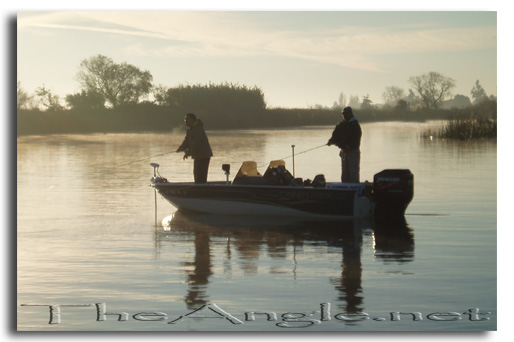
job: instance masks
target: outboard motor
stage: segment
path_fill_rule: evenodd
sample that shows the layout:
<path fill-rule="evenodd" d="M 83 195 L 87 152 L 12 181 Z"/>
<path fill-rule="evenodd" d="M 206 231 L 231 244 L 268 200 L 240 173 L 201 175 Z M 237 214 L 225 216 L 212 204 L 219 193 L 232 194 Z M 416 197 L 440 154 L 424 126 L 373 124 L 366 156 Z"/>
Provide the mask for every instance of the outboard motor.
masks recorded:
<path fill-rule="evenodd" d="M 373 196 L 376 203 L 375 216 L 386 217 L 394 217 L 403 216 L 407 207 L 413 198 L 414 192 L 414 175 L 407 169 L 388 169 L 374 175 Z"/>

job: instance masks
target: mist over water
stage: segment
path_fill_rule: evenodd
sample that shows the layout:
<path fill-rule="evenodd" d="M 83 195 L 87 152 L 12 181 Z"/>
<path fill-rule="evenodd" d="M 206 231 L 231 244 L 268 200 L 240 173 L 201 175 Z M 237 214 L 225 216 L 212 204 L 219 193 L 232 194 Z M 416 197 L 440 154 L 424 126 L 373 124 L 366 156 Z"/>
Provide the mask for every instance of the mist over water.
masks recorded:
<path fill-rule="evenodd" d="M 410 123 L 375 123 L 362 125 L 361 180 L 373 181 L 373 175 L 387 168 L 409 168 L 414 175 L 415 193 L 404 221 L 382 222 L 369 219 L 342 221 L 300 221 L 256 216 L 251 218 L 221 217 L 177 213 L 175 208 L 155 194 L 148 182 L 154 173 L 149 162 L 160 163 L 160 175 L 171 181 L 192 181 L 192 160 L 183 161 L 181 154 L 172 153 L 183 140 L 183 132 L 157 133 L 31 136 L 18 138 L 17 179 L 17 253 L 18 281 L 17 312 L 18 330 L 62 331 L 76 330 L 233 331 L 346 331 L 463 331 L 496 329 L 496 232 L 497 216 L 496 141 L 444 141 L 419 139 L 419 133 L 430 124 Z M 221 164 L 231 164 L 233 177 L 242 161 L 255 160 L 262 172 L 270 160 L 285 158 L 288 169 L 292 170 L 291 145 L 295 145 L 295 173 L 305 179 L 323 173 L 329 182 L 340 178 L 340 161 L 336 147 L 322 147 L 306 153 L 300 153 L 326 143 L 334 127 L 311 127 L 289 130 L 210 131 L 206 128 L 214 154 L 210 165 L 209 180 L 225 180 Z"/>

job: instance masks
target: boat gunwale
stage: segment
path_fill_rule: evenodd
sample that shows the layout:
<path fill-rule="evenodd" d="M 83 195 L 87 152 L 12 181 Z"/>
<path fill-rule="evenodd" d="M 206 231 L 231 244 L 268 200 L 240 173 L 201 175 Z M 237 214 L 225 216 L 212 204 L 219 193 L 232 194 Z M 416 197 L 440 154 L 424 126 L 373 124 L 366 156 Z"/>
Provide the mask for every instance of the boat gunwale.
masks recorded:
<path fill-rule="evenodd" d="M 332 191 L 336 190 L 341 191 L 357 191 L 357 188 L 352 188 L 349 186 L 361 186 L 363 187 L 367 184 L 363 183 L 350 183 L 330 182 L 326 182 L 327 186 L 323 187 L 301 186 L 279 185 L 267 185 L 237 184 L 227 183 L 224 181 L 220 181 L 216 182 L 199 183 L 189 182 L 151 182 L 150 186 L 157 188 L 157 189 L 161 187 L 164 188 L 176 186 L 210 187 L 223 187 L 246 188 L 256 188 L 263 189 L 261 188 L 280 189 L 286 189 L 309 190 L 307 191 L 316 190 L 328 190 Z M 346 184 L 350 187 L 343 187 L 340 185 L 345 185 Z M 340 186 L 329 186 L 335 184 Z"/>

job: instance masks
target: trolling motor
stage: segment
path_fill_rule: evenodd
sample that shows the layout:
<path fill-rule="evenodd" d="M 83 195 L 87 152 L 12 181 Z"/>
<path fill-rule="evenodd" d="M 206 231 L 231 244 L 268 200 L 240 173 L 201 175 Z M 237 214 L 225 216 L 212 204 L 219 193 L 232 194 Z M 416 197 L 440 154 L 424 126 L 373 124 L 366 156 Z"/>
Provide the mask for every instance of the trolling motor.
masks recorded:
<path fill-rule="evenodd" d="M 226 183 L 229 184 L 230 182 L 229 183 L 230 168 L 230 164 L 222 164 L 222 169 L 225 173 L 226 177 Z"/>
<path fill-rule="evenodd" d="M 150 164 L 154 169 L 154 177 L 156 177 L 156 174 L 158 169 L 160 165 L 156 163 L 150 163 Z"/>
<path fill-rule="evenodd" d="M 150 164 L 154 169 L 154 175 L 151 180 L 152 183 L 166 183 L 167 181 L 167 179 L 163 177 L 161 177 L 158 171 L 160 165 L 156 163 L 150 163 Z M 158 175 L 160 176 L 157 176 Z"/>

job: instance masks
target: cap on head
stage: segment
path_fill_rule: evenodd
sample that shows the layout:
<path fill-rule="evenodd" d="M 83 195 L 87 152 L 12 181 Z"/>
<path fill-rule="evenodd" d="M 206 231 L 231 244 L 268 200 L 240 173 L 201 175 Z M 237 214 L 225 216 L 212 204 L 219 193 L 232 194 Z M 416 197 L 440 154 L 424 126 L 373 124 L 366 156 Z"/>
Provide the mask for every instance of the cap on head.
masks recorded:
<path fill-rule="evenodd" d="M 196 118 L 195 114 L 191 113 L 187 113 L 189 114 L 186 114 L 184 121 L 187 127 L 192 127 L 194 124 L 196 120 Z"/>
<path fill-rule="evenodd" d="M 348 106 L 349 107 L 345 107 L 343 110 L 342 114 L 347 114 L 345 113 L 352 114 L 353 116 L 352 108 Z"/>
<path fill-rule="evenodd" d="M 186 113 L 186 119 L 189 119 L 196 120 L 196 115 L 192 113 L 188 113 L 187 115 Z"/>

